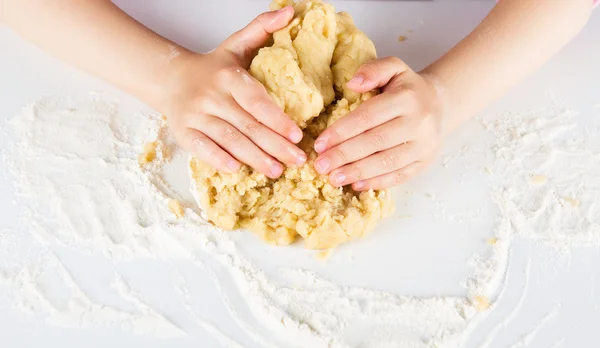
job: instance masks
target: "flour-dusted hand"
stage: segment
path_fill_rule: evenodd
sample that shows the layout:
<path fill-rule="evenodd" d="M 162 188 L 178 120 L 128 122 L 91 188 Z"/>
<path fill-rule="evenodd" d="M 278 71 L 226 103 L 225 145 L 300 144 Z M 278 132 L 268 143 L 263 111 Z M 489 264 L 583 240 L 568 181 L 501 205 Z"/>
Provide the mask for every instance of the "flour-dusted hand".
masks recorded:
<path fill-rule="evenodd" d="M 394 56 L 370 62 L 362 66 L 348 83 L 348 87 L 356 92 L 363 93 L 376 88 L 382 88 L 382 93 L 365 102 L 354 111 L 336 122 L 323 132 L 315 142 L 315 150 L 320 154 L 315 163 L 315 169 L 322 174 L 329 174 L 332 185 L 343 186 L 351 184 L 355 190 L 383 189 L 403 183 L 431 163 L 440 148 L 442 135 L 441 129 L 442 117 L 442 109 L 436 88 L 424 77 L 411 70 L 404 62 Z"/>
<path fill-rule="evenodd" d="M 230 172 L 237 171 L 240 167 L 240 161 L 271 178 L 278 178 L 283 173 L 283 166 L 279 161 L 293 165 L 303 165 L 306 161 L 306 154 L 293 144 L 302 140 L 302 131 L 282 110 L 270 97 L 263 86 L 248 73 L 247 69 L 257 50 L 264 45 L 272 33 L 286 26 L 294 15 L 293 7 L 287 7 L 280 10 L 261 14 L 245 28 L 234 34 L 213 51 L 206 54 L 192 56 L 182 63 L 180 84 L 168 102 L 168 117 L 169 124 L 179 144 L 196 156 L 219 170 Z"/>

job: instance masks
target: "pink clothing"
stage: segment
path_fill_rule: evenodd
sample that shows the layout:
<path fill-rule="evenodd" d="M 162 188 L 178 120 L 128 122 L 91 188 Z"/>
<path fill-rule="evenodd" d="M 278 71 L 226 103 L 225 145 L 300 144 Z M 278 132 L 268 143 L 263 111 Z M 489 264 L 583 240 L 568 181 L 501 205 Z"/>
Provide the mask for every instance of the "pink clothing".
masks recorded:
<path fill-rule="evenodd" d="M 600 0 L 593 0 L 593 5 L 594 3 L 593 7 L 595 8 L 599 3 L 600 5 Z M 499 0 L 496 0 L 497 3 Z"/>

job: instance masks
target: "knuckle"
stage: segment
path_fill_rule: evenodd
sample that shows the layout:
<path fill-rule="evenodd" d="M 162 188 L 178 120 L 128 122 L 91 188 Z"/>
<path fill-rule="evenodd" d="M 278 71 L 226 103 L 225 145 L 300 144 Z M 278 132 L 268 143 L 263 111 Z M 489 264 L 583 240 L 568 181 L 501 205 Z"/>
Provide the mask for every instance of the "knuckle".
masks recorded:
<path fill-rule="evenodd" d="M 246 134 L 251 137 L 255 136 L 259 133 L 260 129 L 260 126 L 258 122 L 250 120 L 244 122 L 243 127 L 245 134 Z"/>
<path fill-rule="evenodd" d="M 199 135 L 193 137 L 190 142 L 191 146 L 191 148 L 193 152 L 204 153 L 207 145 L 207 140 L 208 140 L 205 136 L 201 135 Z"/>
<path fill-rule="evenodd" d="M 381 160 L 381 162 L 382 166 L 386 169 L 390 169 L 395 167 L 397 163 L 397 157 L 391 154 L 385 154 Z"/>
<path fill-rule="evenodd" d="M 396 185 L 403 183 L 407 180 L 408 180 L 408 175 L 406 171 L 404 170 L 399 170 L 395 173 L 394 174 L 393 179 L 393 183 Z"/>
<path fill-rule="evenodd" d="M 378 75 L 379 69 L 378 65 L 378 61 L 371 61 L 366 63 L 360 68 L 360 72 L 364 74 L 374 76 Z"/>
<path fill-rule="evenodd" d="M 401 59 L 395 56 L 390 56 L 385 58 L 389 63 L 396 65 L 403 65 L 404 63 Z"/>
<path fill-rule="evenodd" d="M 253 96 L 255 97 L 251 97 L 248 101 L 248 107 L 252 110 L 260 110 L 264 108 L 267 104 L 267 103 L 266 99 L 262 96 Z"/>
<path fill-rule="evenodd" d="M 402 98 L 404 102 L 409 102 L 413 103 L 418 99 L 418 95 L 414 88 L 413 88 L 409 86 L 405 86 L 407 87 L 399 91 L 399 94 Z"/>
<path fill-rule="evenodd" d="M 270 12 L 265 12 L 260 14 L 252 20 L 248 26 L 249 27 L 256 26 L 266 31 L 267 25 L 268 27 L 269 19 L 272 18 L 272 13 Z"/>
<path fill-rule="evenodd" d="M 266 175 L 270 175 L 273 167 L 275 165 L 275 161 L 270 158 L 270 157 L 263 153 L 260 152 L 255 155 L 253 159 L 253 163 L 256 163 L 255 169 L 262 173 Z"/>
<path fill-rule="evenodd" d="M 286 143 L 282 142 L 281 142 L 278 149 L 280 156 L 281 156 L 287 159 L 287 158 L 291 158 L 293 156 L 293 152 Z"/>
<path fill-rule="evenodd" d="M 389 99 L 389 106 L 391 110 L 396 111 L 400 110 L 404 110 L 407 108 L 407 104 L 411 102 L 406 98 L 402 95 L 403 91 L 402 88 L 398 91 L 394 91 L 393 97 Z"/>
<path fill-rule="evenodd" d="M 433 120 L 433 115 L 427 111 L 423 111 L 418 113 L 417 118 L 416 116 L 413 122 L 414 122 L 414 126 L 416 130 L 418 133 L 422 133 L 428 130 L 429 129 L 429 125 L 431 125 Z"/>
<path fill-rule="evenodd" d="M 383 132 L 381 131 L 372 131 L 370 135 L 371 140 L 373 144 L 377 147 L 383 146 L 385 144 L 386 140 L 386 138 Z"/>
<path fill-rule="evenodd" d="M 221 136 L 224 141 L 228 142 L 232 142 L 238 139 L 238 133 L 230 126 L 225 126 L 221 131 Z"/>
<path fill-rule="evenodd" d="M 364 126 L 368 124 L 371 118 L 371 116 L 370 111 L 366 108 L 359 108 L 355 110 L 355 122 L 357 127 Z"/>
<path fill-rule="evenodd" d="M 377 189 L 381 189 L 386 187 L 386 183 L 384 181 L 381 177 L 377 177 L 379 178 L 375 178 L 368 181 L 367 182 L 365 186 L 368 188 Z"/>
<path fill-rule="evenodd" d="M 209 160 L 213 162 L 216 167 L 222 167 L 224 166 L 226 161 L 223 157 L 220 149 L 216 147 L 209 151 L 208 155 Z"/>
<path fill-rule="evenodd" d="M 218 104 L 215 96 L 209 94 L 205 95 L 197 96 L 193 102 L 193 109 L 195 113 L 202 114 L 207 113 L 211 113 L 218 109 Z"/>
<path fill-rule="evenodd" d="M 353 175 L 352 177 L 357 180 L 361 180 L 364 179 L 363 175 L 363 171 L 359 164 L 353 164 L 351 168 L 351 173 L 352 171 Z"/>
<path fill-rule="evenodd" d="M 235 67 L 236 66 L 229 66 L 219 70 L 217 74 L 218 76 L 219 81 L 223 82 L 228 84 L 233 82 L 234 80 L 239 74 L 240 69 Z"/>
<path fill-rule="evenodd" d="M 339 146 L 337 147 L 336 147 L 334 151 L 335 155 L 341 163 L 347 163 L 348 157 L 348 155 L 346 151 L 343 147 Z"/>
<path fill-rule="evenodd" d="M 408 65 L 401 59 L 397 57 L 393 56 L 389 57 L 387 57 L 388 61 L 388 63 L 394 67 L 399 73 L 403 73 L 408 71 L 412 71 Z"/>
<path fill-rule="evenodd" d="M 341 133 L 343 132 L 340 132 L 339 127 L 332 127 L 327 130 L 328 135 L 327 133 L 326 137 L 329 139 L 334 141 L 332 142 L 338 143 L 340 142 L 342 138 Z"/>

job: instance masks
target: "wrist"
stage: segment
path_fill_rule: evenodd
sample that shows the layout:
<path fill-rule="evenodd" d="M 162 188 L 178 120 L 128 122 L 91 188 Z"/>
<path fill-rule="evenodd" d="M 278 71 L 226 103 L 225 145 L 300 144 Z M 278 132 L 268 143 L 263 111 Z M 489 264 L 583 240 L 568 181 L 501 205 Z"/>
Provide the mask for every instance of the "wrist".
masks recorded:
<path fill-rule="evenodd" d="M 419 72 L 419 74 L 430 87 L 433 93 L 437 106 L 436 108 L 440 119 L 440 132 L 442 137 L 446 137 L 455 127 L 451 126 L 455 123 L 452 119 L 453 111 L 452 112 L 453 107 L 450 102 L 451 98 L 448 97 L 447 88 L 442 77 L 437 74 L 436 71 L 428 67 Z"/>
<path fill-rule="evenodd" d="M 161 66 L 157 66 L 156 71 L 151 78 L 153 82 L 152 84 L 153 88 L 149 88 L 146 92 L 142 93 L 141 99 L 150 106 L 159 112 L 165 115 L 171 114 L 174 107 L 175 100 L 181 95 L 190 77 L 190 70 L 197 64 L 199 59 L 202 55 L 177 47 L 164 61 Z"/>
<path fill-rule="evenodd" d="M 452 75 L 446 72 L 453 71 L 447 67 L 438 65 L 437 62 L 418 72 L 432 88 L 436 93 L 440 107 L 442 127 L 442 136 L 445 137 L 451 133 L 472 117 L 473 112 L 464 101 L 460 94 L 461 89 L 456 87 Z"/>

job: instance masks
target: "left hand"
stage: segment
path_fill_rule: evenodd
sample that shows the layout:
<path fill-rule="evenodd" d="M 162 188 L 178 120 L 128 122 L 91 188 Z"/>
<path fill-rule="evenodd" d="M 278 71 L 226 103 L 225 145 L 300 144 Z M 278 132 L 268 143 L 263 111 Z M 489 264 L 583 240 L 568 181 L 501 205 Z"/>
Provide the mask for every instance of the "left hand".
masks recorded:
<path fill-rule="evenodd" d="M 442 104 L 435 85 L 424 75 L 420 75 L 412 70 L 398 58 L 388 57 L 364 64 L 346 86 L 356 92 L 363 93 L 378 88 L 382 88 L 382 93 L 366 101 L 355 110 L 333 124 L 322 133 L 315 142 L 315 150 L 320 154 L 315 163 L 315 169 L 321 174 L 329 174 L 330 183 L 337 187 L 351 184 L 353 189 L 357 191 L 388 188 L 403 183 L 421 171 L 434 160 L 442 143 Z"/>

